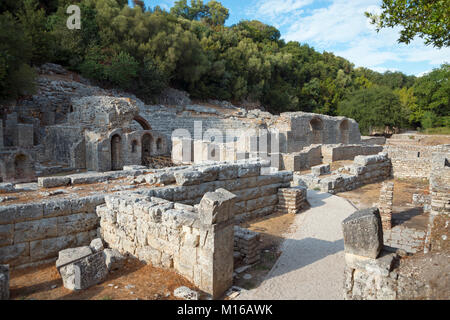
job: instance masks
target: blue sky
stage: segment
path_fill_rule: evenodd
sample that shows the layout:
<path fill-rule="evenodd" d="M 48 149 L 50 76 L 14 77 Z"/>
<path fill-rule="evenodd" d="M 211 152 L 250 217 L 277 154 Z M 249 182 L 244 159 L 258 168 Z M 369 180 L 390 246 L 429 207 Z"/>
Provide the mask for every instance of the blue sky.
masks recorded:
<path fill-rule="evenodd" d="M 423 44 L 423 39 L 417 38 L 410 45 L 397 44 L 398 34 L 398 29 L 384 29 L 377 33 L 364 16 L 364 11 L 377 12 L 382 0 L 223 0 L 219 1 L 230 10 L 230 16 L 225 25 L 231 25 L 245 19 L 251 20 L 255 19 L 274 26 L 280 30 L 283 39 L 287 41 L 293 40 L 308 44 L 320 52 L 327 51 L 343 57 L 354 63 L 356 67 L 361 66 L 381 72 L 388 70 L 395 71 L 400 71 L 410 75 L 421 75 L 439 66 L 445 62 L 450 62 L 450 48 L 438 49 Z M 175 0 L 145 0 L 146 5 L 153 7 L 157 5 L 168 10 L 173 6 Z M 203 0 L 206 4 L 208 0 Z"/>

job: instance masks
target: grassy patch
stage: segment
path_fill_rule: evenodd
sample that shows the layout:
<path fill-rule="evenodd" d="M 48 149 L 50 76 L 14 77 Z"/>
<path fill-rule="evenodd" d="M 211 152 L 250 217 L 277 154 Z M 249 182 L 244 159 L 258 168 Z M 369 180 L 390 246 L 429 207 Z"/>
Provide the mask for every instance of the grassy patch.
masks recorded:
<path fill-rule="evenodd" d="M 427 134 L 431 134 L 450 135 L 450 127 L 440 127 L 436 128 L 430 128 L 423 131 L 423 133 Z"/>
<path fill-rule="evenodd" d="M 104 296 L 100 299 L 103 300 L 113 300 L 112 297 L 107 295 L 108 296 Z"/>

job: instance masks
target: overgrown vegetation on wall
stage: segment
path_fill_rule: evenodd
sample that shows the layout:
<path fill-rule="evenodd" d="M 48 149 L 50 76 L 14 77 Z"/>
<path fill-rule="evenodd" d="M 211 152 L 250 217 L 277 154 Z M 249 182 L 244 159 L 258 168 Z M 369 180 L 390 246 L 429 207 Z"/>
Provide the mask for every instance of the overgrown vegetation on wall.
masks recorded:
<path fill-rule="evenodd" d="M 45 62 L 59 63 L 105 85 L 114 86 L 128 90 L 148 101 L 168 85 L 187 90 L 193 98 L 259 102 L 272 112 L 301 111 L 354 117 L 361 125 L 364 134 L 374 127 L 421 127 L 426 128 L 450 126 L 449 85 L 450 65 L 444 65 L 425 76 L 418 78 L 398 72 L 378 73 L 365 68 L 355 68 L 351 62 L 327 52 L 319 53 L 307 45 L 280 39 L 280 32 L 275 28 L 257 21 L 243 21 L 230 27 L 224 26 L 230 12 L 219 2 L 212 0 L 207 3 L 197 0 L 188 5 L 186 0 L 177 1 L 169 13 L 158 7 L 146 9 L 142 1 L 134 1 L 134 6 L 130 7 L 125 0 L 1 0 L 0 8 L 0 99 L 13 99 L 32 92 L 35 73 L 32 67 Z M 81 30 L 68 30 L 66 10 L 69 4 L 78 4 L 81 9 Z"/>

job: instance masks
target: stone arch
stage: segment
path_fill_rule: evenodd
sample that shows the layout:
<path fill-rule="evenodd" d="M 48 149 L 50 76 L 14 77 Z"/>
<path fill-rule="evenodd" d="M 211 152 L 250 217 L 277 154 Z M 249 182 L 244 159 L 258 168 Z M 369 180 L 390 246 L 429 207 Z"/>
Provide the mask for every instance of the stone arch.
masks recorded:
<path fill-rule="evenodd" d="M 122 140 L 121 136 L 118 134 L 114 134 L 111 138 L 111 170 L 121 170 L 122 168 L 122 144 L 121 140 Z"/>
<path fill-rule="evenodd" d="M 349 142 L 349 121 L 346 119 L 342 120 L 339 127 L 340 133 L 340 143 L 344 144 L 348 144 Z"/>
<path fill-rule="evenodd" d="M 141 143 L 141 156 L 142 164 L 145 164 L 147 160 L 147 158 L 151 156 L 153 153 L 153 138 L 151 134 L 147 133 L 146 133 L 142 136 Z"/>
<path fill-rule="evenodd" d="M 152 130 L 152 129 L 148 121 L 141 116 L 139 115 L 138 115 L 134 117 L 133 120 L 139 123 L 143 129 L 144 130 Z"/>
<path fill-rule="evenodd" d="M 322 134 L 323 130 L 323 122 L 320 118 L 314 117 L 316 118 L 311 119 L 310 123 L 310 127 L 312 134 L 312 144 L 322 144 L 323 140 Z"/>

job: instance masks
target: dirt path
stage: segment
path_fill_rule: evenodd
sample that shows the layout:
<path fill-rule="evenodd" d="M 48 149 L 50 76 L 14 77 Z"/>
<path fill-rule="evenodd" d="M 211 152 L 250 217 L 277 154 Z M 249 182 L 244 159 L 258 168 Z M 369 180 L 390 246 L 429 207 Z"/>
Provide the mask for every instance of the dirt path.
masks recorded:
<path fill-rule="evenodd" d="M 259 287 L 241 294 L 238 298 L 242 300 L 253 299 L 259 300 L 266 299 L 284 300 L 285 299 L 304 300 L 323 299 L 328 300 L 343 299 L 343 278 L 345 264 L 343 254 L 343 241 L 341 223 L 344 219 L 356 210 L 346 199 L 314 191 L 308 189 L 308 198 L 311 208 L 297 216 L 294 222 L 297 226 L 296 231 L 287 235 L 282 247 L 282 254 L 264 281 Z"/>

